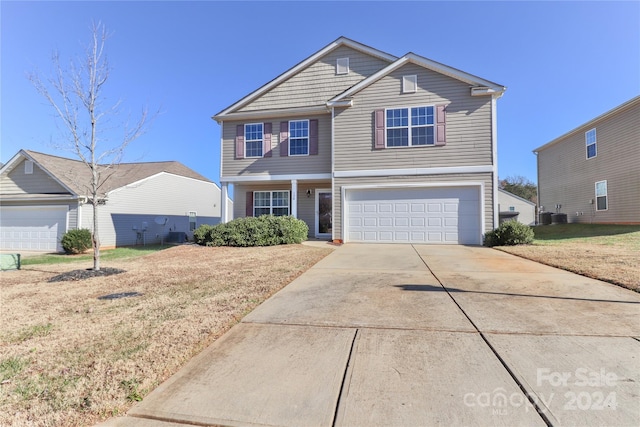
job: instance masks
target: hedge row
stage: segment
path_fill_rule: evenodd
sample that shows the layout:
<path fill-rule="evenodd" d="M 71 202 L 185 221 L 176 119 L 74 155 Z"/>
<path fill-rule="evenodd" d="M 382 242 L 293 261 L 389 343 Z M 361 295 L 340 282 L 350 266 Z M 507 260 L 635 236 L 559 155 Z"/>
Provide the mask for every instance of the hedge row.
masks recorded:
<path fill-rule="evenodd" d="M 207 246 L 237 246 L 241 247 L 258 246 L 267 246 L 300 243 L 306 239 L 308 234 L 308 226 L 304 221 L 288 216 L 280 216 L 264 215 L 259 217 L 249 217 L 236 219 L 227 223 L 213 225 L 202 225 L 194 231 L 194 239 L 197 244 Z"/>
<path fill-rule="evenodd" d="M 529 226 L 514 220 L 510 220 L 504 222 L 497 228 L 489 232 L 485 233 L 484 245 L 489 247 L 498 246 L 510 246 L 522 244 L 529 244 L 533 242 L 534 236 L 534 230 Z"/>

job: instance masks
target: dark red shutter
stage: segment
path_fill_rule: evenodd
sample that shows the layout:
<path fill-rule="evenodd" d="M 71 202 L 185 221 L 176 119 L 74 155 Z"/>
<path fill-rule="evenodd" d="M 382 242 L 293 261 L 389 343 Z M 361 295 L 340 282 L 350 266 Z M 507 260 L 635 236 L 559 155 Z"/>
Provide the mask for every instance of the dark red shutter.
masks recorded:
<path fill-rule="evenodd" d="M 272 123 L 265 123 L 263 127 L 264 127 L 263 134 L 263 149 L 264 157 L 272 157 Z"/>
<path fill-rule="evenodd" d="M 237 125 L 236 130 L 236 137 L 235 141 L 236 149 L 236 159 L 243 159 L 244 157 L 244 125 Z"/>
<path fill-rule="evenodd" d="M 253 209 L 253 192 L 249 191 L 250 192 L 246 192 L 246 209 L 245 216 L 248 217 L 252 217 L 254 216 Z"/>
<path fill-rule="evenodd" d="M 436 132 L 436 137 L 435 146 L 442 146 L 446 145 L 446 105 L 436 105 L 436 123 L 437 127 Z"/>
<path fill-rule="evenodd" d="M 375 122 L 374 137 L 375 141 L 374 146 L 375 149 L 385 149 L 385 123 L 384 110 L 376 110 L 374 114 L 375 116 L 374 118 Z"/>
<path fill-rule="evenodd" d="M 280 123 L 280 156 L 283 157 L 288 156 L 289 134 L 288 129 L 289 131 L 289 125 L 287 121 Z"/>
<path fill-rule="evenodd" d="M 309 121 L 309 155 L 318 155 L 319 148 L 318 129 L 318 119 L 313 119 Z"/>

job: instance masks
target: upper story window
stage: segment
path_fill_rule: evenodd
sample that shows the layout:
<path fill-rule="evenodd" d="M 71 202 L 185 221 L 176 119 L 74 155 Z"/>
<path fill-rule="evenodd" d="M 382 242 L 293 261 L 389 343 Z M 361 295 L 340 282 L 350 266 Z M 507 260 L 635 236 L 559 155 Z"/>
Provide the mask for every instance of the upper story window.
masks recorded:
<path fill-rule="evenodd" d="M 338 58 L 336 61 L 336 74 L 339 75 L 349 74 L 349 58 L 347 57 L 345 58 Z"/>
<path fill-rule="evenodd" d="M 597 145 L 596 130 L 595 128 L 586 132 L 585 135 L 586 149 L 587 159 L 591 158 L 596 157 L 597 153 Z"/>
<path fill-rule="evenodd" d="M 289 121 L 289 156 L 304 155 L 309 155 L 309 120 L 297 120 L 295 121 Z"/>
<path fill-rule="evenodd" d="M 256 123 L 254 124 L 246 124 L 244 129 L 245 143 L 245 157 L 263 157 L 263 123 Z"/>
<path fill-rule="evenodd" d="M 607 180 L 604 181 L 600 181 L 595 183 L 596 206 L 596 210 L 599 211 L 608 210 Z"/>
<path fill-rule="evenodd" d="M 253 207 L 254 209 L 254 216 L 266 215 L 283 216 L 289 215 L 289 191 L 257 191 L 253 193 L 254 199 Z"/>
<path fill-rule="evenodd" d="M 24 165 L 24 173 L 27 174 L 33 174 L 33 161 L 29 160 L 25 160 Z"/>
<path fill-rule="evenodd" d="M 403 76 L 402 81 L 403 84 L 402 89 L 402 93 L 415 93 L 417 90 L 417 75 L 405 75 L 407 76 Z"/>
<path fill-rule="evenodd" d="M 422 107 L 386 109 L 386 147 L 397 147 L 430 145 L 434 144 L 434 106 L 424 106 Z"/>

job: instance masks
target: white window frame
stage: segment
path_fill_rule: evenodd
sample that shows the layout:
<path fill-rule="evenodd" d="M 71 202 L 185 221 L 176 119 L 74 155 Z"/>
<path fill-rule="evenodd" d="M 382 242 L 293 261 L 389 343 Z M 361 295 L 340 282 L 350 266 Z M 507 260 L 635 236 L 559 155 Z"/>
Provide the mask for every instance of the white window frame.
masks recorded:
<path fill-rule="evenodd" d="M 264 123 L 248 123 L 244 125 L 244 143 L 245 145 L 244 150 L 245 158 L 260 158 L 264 157 Z M 261 126 L 262 130 L 262 139 L 249 139 L 248 134 L 247 127 L 250 126 L 257 126 L 257 125 Z M 260 150 L 261 154 L 257 156 L 253 155 L 249 155 L 248 143 L 253 143 L 260 142 Z"/>
<path fill-rule="evenodd" d="M 26 174 L 33 174 L 33 166 L 34 162 L 30 160 L 25 160 L 24 167 L 25 167 L 24 172 Z"/>
<path fill-rule="evenodd" d="M 384 131 L 385 143 L 385 147 L 389 149 L 415 147 L 427 147 L 434 146 L 437 140 L 436 109 L 436 105 L 419 105 L 415 106 L 387 108 L 384 111 L 384 121 L 385 127 Z M 411 110 L 415 108 L 431 108 L 432 110 L 433 123 L 425 125 L 420 125 L 412 126 L 411 121 Z M 412 140 L 412 128 L 422 128 L 425 127 L 433 127 L 433 143 L 429 144 L 421 144 L 413 145 Z M 403 129 L 408 127 L 408 145 L 404 146 L 388 146 L 388 135 L 387 131 L 390 129 Z M 401 109 L 406 109 L 407 111 L 408 119 L 407 126 L 387 126 L 387 112 L 390 110 L 399 110 Z"/>
<path fill-rule="evenodd" d="M 273 209 L 279 209 L 286 208 L 287 210 L 286 215 L 279 215 L 282 216 L 287 216 L 291 215 L 291 205 L 290 190 L 263 190 L 259 191 L 253 191 L 253 215 L 254 217 L 267 214 L 267 213 L 256 214 L 256 209 L 269 209 L 268 215 L 273 215 Z M 286 193 L 287 206 L 274 206 L 273 203 L 274 197 L 274 193 Z M 269 193 L 269 206 L 256 206 L 256 196 L 260 193 Z"/>
<path fill-rule="evenodd" d="M 595 183 L 595 205 L 596 211 L 607 211 L 608 209 L 608 185 L 607 180 L 603 180 Z M 598 206 L 598 198 L 600 197 L 604 197 L 605 199 L 605 208 L 603 209 L 599 209 Z M 598 192 L 598 185 L 604 183 L 604 194 L 599 195 Z"/>
<path fill-rule="evenodd" d="M 585 133 L 586 155 L 586 159 L 591 159 L 597 157 L 597 139 L 596 128 L 593 128 L 586 132 Z M 594 146 L 595 150 L 595 152 L 593 156 L 589 156 L 589 148 L 590 146 Z M 593 136 L 593 141 L 590 141 L 590 137 L 589 137 L 592 132 Z"/>
<path fill-rule="evenodd" d="M 402 76 L 402 93 L 416 93 L 417 91 L 417 75 L 404 75 L 406 76 Z"/>
<path fill-rule="evenodd" d="M 337 58 L 336 63 L 336 75 L 348 75 L 350 71 L 349 62 L 349 57 L 344 57 L 346 58 Z"/>
<path fill-rule="evenodd" d="M 301 120 L 290 120 L 288 123 L 288 132 L 289 137 L 288 146 L 288 156 L 309 156 L 310 148 L 310 121 L 307 119 L 303 119 Z M 291 124 L 295 122 L 306 122 L 307 126 L 307 134 L 306 138 L 307 142 L 307 154 L 292 154 L 291 150 L 292 146 L 292 140 L 305 139 L 300 137 L 293 138 L 291 131 Z"/>

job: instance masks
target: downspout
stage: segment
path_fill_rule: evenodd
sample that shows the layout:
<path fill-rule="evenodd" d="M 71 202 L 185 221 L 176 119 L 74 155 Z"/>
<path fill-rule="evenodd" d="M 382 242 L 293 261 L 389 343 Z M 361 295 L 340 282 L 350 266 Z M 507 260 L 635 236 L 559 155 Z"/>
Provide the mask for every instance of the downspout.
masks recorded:
<path fill-rule="evenodd" d="M 335 221 L 336 216 L 335 216 L 334 177 L 335 166 L 334 163 L 334 142 L 335 134 L 334 136 L 335 122 L 335 108 L 333 105 L 331 108 L 331 160 L 331 178 L 332 208 L 331 213 L 332 217 L 332 221 Z M 335 227 L 332 227 L 332 234 L 331 239 L 333 242 L 336 238 L 334 233 Z M 342 229 L 343 224 L 341 224 L 341 233 Z"/>
<path fill-rule="evenodd" d="M 492 140 L 493 172 L 492 197 L 493 199 L 493 228 L 497 228 L 499 220 L 498 201 L 498 167 L 497 144 L 497 99 L 500 95 L 497 96 L 493 93 L 491 102 L 492 108 Z"/>

